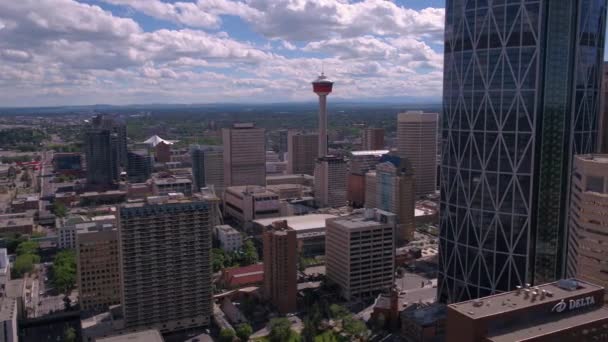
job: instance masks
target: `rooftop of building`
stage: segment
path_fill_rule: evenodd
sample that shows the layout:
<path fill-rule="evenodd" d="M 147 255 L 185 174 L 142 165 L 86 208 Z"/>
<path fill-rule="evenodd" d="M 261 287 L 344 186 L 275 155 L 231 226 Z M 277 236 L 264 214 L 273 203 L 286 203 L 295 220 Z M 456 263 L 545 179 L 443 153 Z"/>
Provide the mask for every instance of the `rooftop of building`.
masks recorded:
<path fill-rule="evenodd" d="M 539 317 L 526 321 L 523 326 L 515 327 L 509 325 L 488 334 L 485 341 L 492 342 L 506 342 L 526 340 L 535 340 L 545 335 L 556 333 L 560 331 L 569 329 L 573 327 L 584 325 L 595 322 L 608 322 L 608 308 L 602 307 L 598 309 L 580 312 L 572 312 L 563 316 L 558 319 L 553 319 L 547 320 L 546 317 Z"/>
<path fill-rule="evenodd" d="M 17 315 L 16 311 L 15 298 L 4 297 L 0 299 L 0 322 L 5 321 L 7 321 L 12 319 Z"/>
<path fill-rule="evenodd" d="M 584 155 L 577 155 L 576 158 L 579 158 L 590 162 L 594 162 L 600 164 L 608 164 L 608 154 L 586 154 Z"/>
<path fill-rule="evenodd" d="M 5 227 L 3 228 L 22 226 L 29 225 L 33 225 L 34 221 L 33 217 L 16 217 L 12 218 L 0 218 L 0 227 Z"/>
<path fill-rule="evenodd" d="M 434 302 L 436 297 L 437 289 L 432 287 L 426 287 L 424 288 L 418 288 L 411 290 L 406 291 L 402 291 L 398 293 L 398 310 L 401 311 L 411 305 L 423 303 L 429 304 Z M 380 294 L 376 299 L 374 303 L 374 307 L 382 309 L 390 309 L 391 303 L 391 299 L 390 295 L 384 294 Z"/>
<path fill-rule="evenodd" d="M 513 291 L 501 293 L 482 298 L 451 304 L 447 307 L 473 319 L 478 319 L 525 308 L 533 307 L 546 301 L 558 301 L 578 295 L 583 295 L 592 293 L 603 288 L 603 287 L 579 280 L 571 279 L 567 279 L 532 287 L 525 285 L 519 289 Z"/>
<path fill-rule="evenodd" d="M 294 230 L 299 232 L 309 230 L 325 228 L 327 219 L 335 218 L 335 215 L 327 214 L 307 214 L 309 215 L 289 216 L 279 217 L 254 220 L 255 223 L 265 227 L 271 225 L 276 221 L 287 221 L 287 225 Z"/>
<path fill-rule="evenodd" d="M 395 214 L 375 208 L 373 209 L 369 209 L 355 210 L 349 215 L 342 216 L 334 219 L 331 221 L 337 224 L 348 229 L 354 229 L 371 227 L 376 226 L 380 223 L 384 223 L 387 221 L 381 218 L 395 218 Z"/>
<path fill-rule="evenodd" d="M 126 195 L 126 192 L 122 190 L 108 190 L 110 191 L 99 192 L 95 191 L 85 192 L 80 196 L 82 197 L 87 197 L 106 196 L 119 196 Z"/>
<path fill-rule="evenodd" d="M 269 180 L 281 180 L 286 179 L 303 178 L 307 179 L 314 180 L 314 176 L 306 174 L 285 174 L 281 175 L 277 175 L 267 176 L 266 179 Z"/>
<path fill-rule="evenodd" d="M 10 280 L 6 283 L 5 288 L 6 296 L 12 298 L 16 298 L 23 297 L 23 296 L 25 281 L 24 279 L 13 279 L 11 280 Z"/>
<path fill-rule="evenodd" d="M 359 150 L 357 151 L 352 151 L 349 153 L 353 156 L 381 156 L 390 152 L 389 150 Z"/>
<path fill-rule="evenodd" d="M 259 283 L 263 282 L 264 268 L 262 262 L 257 264 L 241 267 L 227 268 L 222 271 L 224 279 L 228 286 L 233 288 L 250 284 Z"/>
<path fill-rule="evenodd" d="M 150 145 L 154 147 L 160 143 L 162 142 L 168 145 L 171 145 L 175 143 L 177 141 L 167 140 L 163 139 L 157 135 L 154 135 L 143 142 L 143 144 L 145 144 Z"/>
<path fill-rule="evenodd" d="M 95 341 L 100 342 L 165 342 L 158 330 L 151 329 L 132 333 L 98 339 Z"/>
<path fill-rule="evenodd" d="M 157 185 L 180 184 L 188 184 L 193 182 L 190 179 L 186 178 L 179 178 L 171 177 L 169 178 L 155 178 L 153 182 Z"/>
<path fill-rule="evenodd" d="M 253 185 L 246 185 L 242 186 L 231 186 L 226 188 L 224 191 L 239 194 L 247 194 L 255 196 L 277 196 L 277 194 L 267 189 L 263 186 Z"/>
<path fill-rule="evenodd" d="M 16 194 L 15 200 L 28 201 L 38 201 L 39 199 L 39 195 L 37 194 L 18 194 L 17 196 Z"/>
<path fill-rule="evenodd" d="M 211 201 L 218 200 L 217 197 L 204 194 L 194 194 L 191 196 L 186 196 L 182 193 L 178 192 L 171 192 L 166 195 L 160 196 L 150 196 L 146 197 L 145 201 L 130 202 L 125 204 L 120 205 L 123 208 L 139 208 L 148 205 L 170 204 L 187 203 L 205 201 Z"/>
<path fill-rule="evenodd" d="M 231 226 L 226 224 L 222 225 L 219 225 L 215 226 L 215 229 L 224 233 L 231 234 L 240 234 L 238 230 L 237 230 Z"/>

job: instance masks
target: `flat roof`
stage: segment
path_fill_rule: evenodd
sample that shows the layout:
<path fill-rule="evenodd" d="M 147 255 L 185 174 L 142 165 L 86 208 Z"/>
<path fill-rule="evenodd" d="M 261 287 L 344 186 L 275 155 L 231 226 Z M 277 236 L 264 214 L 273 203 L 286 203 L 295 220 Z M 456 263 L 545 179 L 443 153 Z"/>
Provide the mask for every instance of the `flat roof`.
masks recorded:
<path fill-rule="evenodd" d="M 147 330 L 121 335 L 110 337 L 98 339 L 95 341 L 102 342 L 164 342 L 164 340 L 160 334 L 158 330 L 154 330 L 150 329 L 152 330 Z"/>
<path fill-rule="evenodd" d="M 283 179 L 302 178 L 314 179 L 314 176 L 306 174 L 285 174 L 281 175 L 270 175 L 266 176 L 266 179 L 274 180 Z"/>
<path fill-rule="evenodd" d="M 386 224 L 377 220 L 376 214 L 378 214 L 395 217 L 395 214 L 378 209 L 373 209 L 373 217 L 366 217 L 363 211 L 356 211 L 349 215 L 341 216 L 332 221 L 348 229 L 352 229 L 363 228 L 381 225 Z"/>
<path fill-rule="evenodd" d="M 569 290 L 558 285 L 560 281 L 545 284 L 528 288 L 530 295 L 526 296 L 523 288 L 518 295 L 518 290 L 502 293 L 482 298 L 451 304 L 448 307 L 464 315 L 473 319 L 478 319 L 508 312 L 536 306 L 545 302 L 552 302 L 564 299 L 591 293 L 603 289 L 603 287 L 599 286 L 576 279 L 578 286 L 576 289 Z M 532 301 L 531 291 L 538 291 L 539 295 Z M 542 300 L 540 294 L 544 290 L 550 294 Z"/>
<path fill-rule="evenodd" d="M 386 154 L 390 152 L 389 150 L 359 150 L 357 151 L 352 151 L 350 152 L 352 156 L 368 156 L 366 155 L 373 156 L 380 156 Z"/>
<path fill-rule="evenodd" d="M 16 312 L 15 298 L 5 297 L 0 300 L 0 321 L 4 321 L 11 320 L 15 317 L 17 313 Z"/>
<path fill-rule="evenodd" d="M 309 215 L 289 216 L 279 217 L 254 220 L 254 222 L 262 226 L 270 226 L 273 222 L 278 221 L 286 220 L 289 227 L 297 231 L 301 231 L 315 229 L 326 228 L 326 219 L 334 218 L 338 216 L 327 214 L 307 214 Z"/>
<path fill-rule="evenodd" d="M 506 327 L 486 337 L 488 341 L 497 342 L 509 342 L 514 341 L 527 340 L 558 332 L 564 330 L 569 329 L 573 327 L 598 321 L 608 321 L 608 310 L 605 306 L 598 309 L 585 312 L 574 312 L 566 317 L 562 317 L 559 319 L 542 322 L 538 322 L 535 320 L 530 321 L 522 328 L 514 330 L 512 326 Z"/>
<path fill-rule="evenodd" d="M 157 178 L 153 180 L 156 185 L 178 184 L 184 184 L 193 182 L 189 179 L 185 178 Z"/>

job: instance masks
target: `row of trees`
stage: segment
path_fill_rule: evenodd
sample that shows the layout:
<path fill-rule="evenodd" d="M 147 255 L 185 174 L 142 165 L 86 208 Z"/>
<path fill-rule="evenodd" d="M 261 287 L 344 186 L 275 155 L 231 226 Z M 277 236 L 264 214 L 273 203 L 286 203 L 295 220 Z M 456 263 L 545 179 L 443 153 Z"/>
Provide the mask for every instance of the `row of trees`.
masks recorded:
<path fill-rule="evenodd" d="M 251 240 L 246 240 L 241 249 L 231 252 L 227 252 L 218 248 L 213 248 L 212 253 L 213 271 L 217 272 L 224 268 L 242 266 L 246 266 L 257 263 L 259 260 L 259 256 L 255 247 Z"/>
<path fill-rule="evenodd" d="M 36 242 L 28 240 L 24 240 L 19 243 L 15 251 L 17 255 L 14 264 L 12 271 L 12 276 L 15 278 L 20 278 L 27 273 L 31 273 L 34 269 L 35 264 L 40 263 L 40 257 L 38 253 L 39 244 Z"/>
<path fill-rule="evenodd" d="M 53 276 L 53 284 L 59 291 L 67 294 L 75 286 L 76 280 L 76 253 L 72 250 L 61 250 L 55 257 L 53 264 L 52 274 Z"/>
<path fill-rule="evenodd" d="M 242 323 L 236 327 L 236 331 L 229 329 L 222 329 L 220 332 L 220 342 L 233 342 L 237 337 L 240 341 L 244 342 L 248 341 L 250 336 L 252 335 L 253 331 L 252 327 L 246 323 Z"/>

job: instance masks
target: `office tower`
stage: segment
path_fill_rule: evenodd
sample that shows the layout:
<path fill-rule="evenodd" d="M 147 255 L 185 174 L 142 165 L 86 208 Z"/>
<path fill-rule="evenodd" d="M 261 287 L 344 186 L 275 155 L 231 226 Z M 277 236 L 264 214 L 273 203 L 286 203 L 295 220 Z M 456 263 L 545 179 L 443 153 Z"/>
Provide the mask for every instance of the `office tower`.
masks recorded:
<path fill-rule="evenodd" d="M 152 171 L 152 158 L 147 150 L 139 150 L 135 151 L 129 151 L 127 155 L 127 175 L 129 182 L 134 183 L 141 183 L 145 182 L 150 178 Z"/>
<path fill-rule="evenodd" d="M 82 310 L 88 313 L 105 312 L 110 306 L 120 304 L 121 298 L 121 287 L 119 267 L 120 262 L 118 244 L 118 232 L 116 226 L 90 226 L 76 232 L 77 276 L 79 303 Z"/>
<path fill-rule="evenodd" d="M 600 81 L 604 44 L 606 6 L 604 0 L 551 1 L 467 2 L 467 7 L 462 0 L 448 0 L 446 4 L 445 49 L 442 132 L 442 150 L 438 295 L 440 301 L 454 302 L 510 290 L 524 283 L 540 284 L 561 278 L 565 271 L 566 233 L 568 220 L 569 182 L 573 155 L 595 152 Z"/>
<path fill-rule="evenodd" d="M 598 149 L 600 153 L 608 153 L 608 62 L 604 62 L 603 66 L 602 77 L 602 87 L 600 111 L 599 120 L 598 137 L 599 137 Z"/>
<path fill-rule="evenodd" d="M 348 300 L 369 297 L 380 292 L 388 290 L 393 286 L 395 244 L 394 239 L 396 218 L 394 214 L 377 209 L 360 209 L 347 216 L 327 219 L 326 238 L 326 274 L 328 279 L 339 286 L 341 295 Z"/>
<path fill-rule="evenodd" d="M 165 141 L 160 141 L 159 143 L 154 146 L 155 157 L 155 161 L 159 163 L 167 163 L 171 161 L 171 145 L 173 144 L 170 144 Z"/>
<path fill-rule="evenodd" d="M 344 158 L 335 156 L 326 156 L 317 159 L 314 174 L 315 179 L 314 188 L 315 204 L 320 207 L 341 207 L 347 205 L 347 187 L 348 165 Z"/>
<path fill-rule="evenodd" d="M 200 191 L 200 188 L 213 186 L 217 194 L 220 194 L 224 188 L 223 153 L 223 148 L 220 146 L 206 146 L 196 145 L 191 147 L 192 169 L 193 182 L 195 191 Z"/>
<path fill-rule="evenodd" d="M 265 186 L 265 175 L 266 171 L 265 160 L 266 155 L 265 142 L 265 130 L 262 128 L 255 128 L 253 123 L 237 123 L 231 128 L 222 130 L 223 136 L 223 144 L 224 180 L 225 186 L 250 185 L 256 185 Z"/>
<path fill-rule="evenodd" d="M 313 88 L 313 92 L 317 94 L 319 98 L 319 127 L 318 136 L 319 140 L 318 149 L 318 157 L 323 157 L 327 155 L 328 150 L 327 113 L 327 97 L 332 91 L 333 86 L 333 82 L 329 81 L 326 76 L 322 73 L 316 80 L 312 82 Z"/>
<path fill-rule="evenodd" d="M 82 170 L 82 157 L 81 153 L 53 153 L 53 171 L 60 174 L 69 175 L 79 175 Z"/>
<path fill-rule="evenodd" d="M 575 277 L 604 287 L 608 287 L 608 235 L 608 155 L 579 155 L 574 157 L 574 167 L 572 171 L 570 213 L 568 263 L 568 276 Z"/>
<path fill-rule="evenodd" d="M 347 199 L 351 206 L 356 207 L 362 207 L 365 203 L 365 174 L 369 171 L 375 168 L 377 163 L 383 155 L 389 152 L 389 150 L 362 150 L 360 151 L 353 151 L 349 152 L 349 168 L 347 192 Z"/>
<path fill-rule="evenodd" d="M 285 155 L 288 151 L 288 142 L 289 130 L 283 129 L 278 131 L 278 153 L 280 161 L 286 161 L 285 156 Z"/>
<path fill-rule="evenodd" d="M 370 202 L 377 208 L 396 214 L 397 221 L 396 242 L 399 247 L 407 241 L 412 241 L 414 237 L 415 225 L 415 180 L 411 165 L 407 159 L 391 154 L 387 154 L 381 158 L 380 162 L 376 167 L 375 176 L 370 175 L 370 181 L 375 178 L 376 182 L 375 186 L 369 187 L 370 191 L 369 197 L 375 196 L 375 200 Z"/>
<path fill-rule="evenodd" d="M 371 170 L 366 173 L 365 178 L 365 201 L 364 208 L 378 208 L 377 197 L 377 175 L 376 170 Z"/>
<path fill-rule="evenodd" d="M 119 118 L 102 115 L 96 115 L 92 120 L 92 126 L 99 129 L 103 129 L 111 131 L 115 137 L 115 144 L 116 148 L 117 160 L 119 166 L 126 167 L 127 159 L 127 133 L 126 124 L 123 120 Z"/>
<path fill-rule="evenodd" d="M 296 311 L 297 287 L 297 235 L 295 230 L 287 226 L 287 221 L 276 221 L 263 232 L 263 247 L 264 251 L 263 255 L 264 273 L 264 292 L 266 299 L 270 301 L 278 310 L 282 314 Z"/>
<path fill-rule="evenodd" d="M 85 152 L 87 169 L 87 186 L 97 189 L 105 189 L 113 187 L 117 183 L 119 174 L 117 136 L 108 129 L 92 126 L 87 128 L 84 137 Z"/>
<path fill-rule="evenodd" d="M 120 269 L 122 284 L 122 303 L 126 329 L 155 328 L 163 332 L 179 330 L 199 326 L 208 325 L 212 313 L 211 300 L 211 233 L 216 207 L 212 201 L 199 198 L 191 198 L 177 197 L 149 197 L 146 203 L 125 204 L 120 209 L 119 242 L 121 262 Z"/>
<path fill-rule="evenodd" d="M 424 113 L 420 111 L 410 111 L 398 114 L 397 139 L 398 155 L 411 161 L 416 181 L 416 195 L 422 196 L 436 192 L 437 162 L 437 137 L 438 113 Z"/>
<path fill-rule="evenodd" d="M 298 132 L 290 131 L 288 135 L 288 163 L 287 172 L 290 174 L 305 174 L 312 175 L 314 174 L 315 162 L 318 152 L 318 147 L 319 141 L 318 134 L 309 134 Z"/>
<path fill-rule="evenodd" d="M 361 144 L 361 150 L 380 150 L 384 149 L 385 145 L 384 138 L 385 132 L 383 128 L 371 128 L 370 127 L 362 129 Z"/>

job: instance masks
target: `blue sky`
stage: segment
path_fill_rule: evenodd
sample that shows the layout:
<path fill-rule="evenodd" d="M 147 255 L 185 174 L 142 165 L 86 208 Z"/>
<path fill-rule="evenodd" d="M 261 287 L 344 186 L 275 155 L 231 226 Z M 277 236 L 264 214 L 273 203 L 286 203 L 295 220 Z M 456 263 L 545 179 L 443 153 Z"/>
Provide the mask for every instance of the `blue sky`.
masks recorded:
<path fill-rule="evenodd" d="M 322 68 L 336 83 L 332 98 L 345 100 L 403 98 L 423 101 L 440 99 L 442 79 L 442 43 L 444 19 L 444 1 L 429 0 L 225 0 L 21 0 L 17 1 L 0 1 L 0 106 L 160 103 L 271 102 L 314 101 L 309 84 Z"/>

